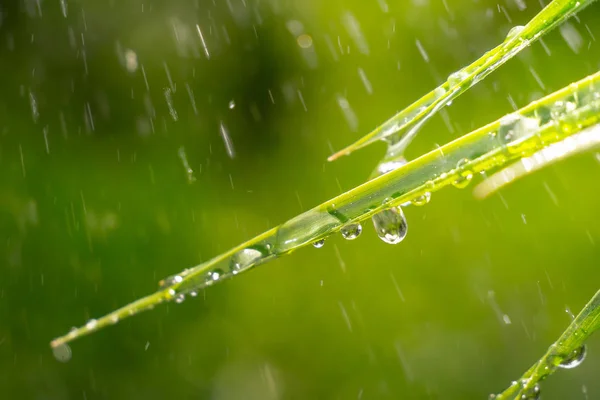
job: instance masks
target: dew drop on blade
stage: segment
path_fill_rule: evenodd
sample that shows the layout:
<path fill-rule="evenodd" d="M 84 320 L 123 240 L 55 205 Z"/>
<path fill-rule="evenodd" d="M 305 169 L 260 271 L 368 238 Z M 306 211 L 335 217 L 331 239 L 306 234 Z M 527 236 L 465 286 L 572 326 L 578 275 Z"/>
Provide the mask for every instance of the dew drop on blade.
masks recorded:
<path fill-rule="evenodd" d="M 431 198 L 431 194 L 430 192 L 426 192 L 426 193 L 412 200 L 411 203 L 416 206 L 421 206 L 425 205 L 429 203 Z"/>
<path fill-rule="evenodd" d="M 467 187 L 471 181 L 473 177 L 473 173 L 465 166 L 469 163 L 469 159 L 464 159 L 459 161 L 456 168 L 458 177 L 451 183 L 457 188 L 462 189 Z"/>
<path fill-rule="evenodd" d="M 67 362 L 71 359 L 72 355 L 72 353 L 71 349 L 69 345 L 65 343 L 64 343 L 52 348 L 53 355 L 57 361 L 62 362 Z"/>
<path fill-rule="evenodd" d="M 263 252 L 255 248 L 249 247 L 238 252 L 233 255 L 230 262 L 230 269 L 231 273 L 236 274 L 245 270 L 252 266 L 264 256 Z"/>
<path fill-rule="evenodd" d="M 356 224 L 352 224 L 345 226 L 341 229 L 341 233 L 344 239 L 349 240 L 353 240 L 357 238 L 362 232 L 362 228 L 361 224 L 357 223 Z"/>
<path fill-rule="evenodd" d="M 566 369 L 570 369 L 578 367 L 584 360 L 586 355 L 586 347 L 587 346 L 583 345 L 574 351 L 558 365 L 561 368 Z"/>
<path fill-rule="evenodd" d="M 536 400 L 540 399 L 541 393 L 540 387 L 536 384 L 534 387 L 522 393 L 520 397 L 520 400 Z"/>
<path fill-rule="evenodd" d="M 313 246 L 316 248 L 321 248 L 323 247 L 325 243 L 325 239 L 320 239 L 322 240 L 319 240 L 313 243 Z"/>
<path fill-rule="evenodd" d="M 407 221 L 401 207 L 397 206 L 380 212 L 374 215 L 372 219 L 378 237 L 386 243 L 391 244 L 398 244 L 406 237 L 408 228 Z"/>
<path fill-rule="evenodd" d="M 519 35 L 525 28 L 524 26 L 516 25 L 518 26 L 514 26 L 508 33 L 506 39 L 506 41 L 508 41 Z"/>

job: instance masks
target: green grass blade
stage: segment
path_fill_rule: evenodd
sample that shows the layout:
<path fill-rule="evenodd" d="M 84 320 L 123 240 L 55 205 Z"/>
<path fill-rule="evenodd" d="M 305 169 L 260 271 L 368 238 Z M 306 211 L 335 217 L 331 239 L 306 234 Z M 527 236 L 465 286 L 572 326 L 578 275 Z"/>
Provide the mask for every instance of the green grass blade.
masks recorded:
<path fill-rule="evenodd" d="M 598 291 L 555 343 L 550 346 L 548 350 L 519 380 L 515 382 L 501 394 L 490 396 L 490 399 L 500 400 L 517 399 L 536 399 L 540 392 L 539 383 L 560 368 L 571 368 L 583 359 L 585 352 L 585 342 L 590 335 L 600 328 L 600 291 Z"/>
<path fill-rule="evenodd" d="M 412 104 L 354 143 L 329 157 L 328 161 L 332 161 L 379 140 L 387 139 L 394 143 L 392 151 L 396 154 L 401 154 L 411 141 L 424 123 L 447 104 L 470 88 L 517 54 L 523 49 L 594 1 L 595 0 L 554 0 L 532 19 L 527 25 L 516 31 L 511 31 L 504 42 L 481 57 L 470 65 L 450 76 L 447 81 Z"/>
<path fill-rule="evenodd" d="M 286 255 L 302 247 L 321 240 L 351 225 L 371 217 L 376 213 L 409 202 L 419 205 L 430 198 L 430 194 L 449 185 L 464 188 L 475 174 L 503 167 L 509 163 L 527 156 L 596 124 L 600 121 L 600 99 L 597 95 L 600 84 L 599 72 L 533 103 L 510 115 L 485 126 L 416 159 L 395 170 L 371 180 L 288 221 L 206 262 L 161 281 L 158 291 L 53 340 L 51 345 L 55 348 L 166 301 L 180 300 L 187 295 L 195 296 L 197 291 L 249 270 L 272 259 Z"/>

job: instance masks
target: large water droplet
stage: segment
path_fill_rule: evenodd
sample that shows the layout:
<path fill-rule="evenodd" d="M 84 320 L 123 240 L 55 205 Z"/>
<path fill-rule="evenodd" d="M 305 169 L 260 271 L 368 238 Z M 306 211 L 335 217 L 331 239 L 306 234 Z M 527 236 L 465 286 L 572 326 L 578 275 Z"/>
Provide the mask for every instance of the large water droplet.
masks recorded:
<path fill-rule="evenodd" d="M 234 275 L 245 270 L 252 266 L 259 260 L 264 256 L 263 252 L 255 248 L 249 247 L 238 252 L 233 255 L 230 262 L 230 270 Z"/>
<path fill-rule="evenodd" d="M 506 39 L 506 41 L 508 41 L 519 35 L 525 28 L 525 26 L 521 26 L 520 25 L 513 27 L 508 33 Z"/>
<path fill-rule="evenodd" d="M 91 330 L 95 328 L 97 324 L 97 320 L 93 319 L 90 319 L 85 325 L 87 329 Z"/>
<path fill-rule="evenodd" d="M 316 248 L 321 248 L 323 247 L 325 243 L 325 239 L 320 239 L 322 240 L 319 240 L 313 243 L 313 246 Z"/>
<path fill-rule="evenodd" d="M 557 366 L 561 367 L 559 368 L 570 369 L 575 368 L 579 366 L 584 360 L 586 355 L 586 346 L 582 344 L 582 346 L 575 350 Z"/>
<path fill-rule="evenodd" d="M 52 348 L 53 355 L 55 359 L 61 362 L 68 362 L 71 358 L 72 356 L 72 352 L 70 347 L 68 344 L 64 343 Z"/>
<path fill-rule="evenodd" d="M 362 232 L 362 228 L 361 224 L 357 223 L 356 224 L 352 224 L 345 226 L 341 228 L 341 233 L 345 240 L 353 240 L 357 238 Z"/>
<path fill-rule="evenodd" d="M 448 77 L 448 82 L 451 87 L 459 84 L 468 77 L 469 74 L 465 71 L 464 70 L 460 70 L 453 73 Z"/>
<path fill-rule="evenodd" d="M 408 228 L 407 221 L 401 207 L 397 206 L 380 212 L 372 216 L 372 220 L 378 237 L 386 243 L 391 244 L 398 244 L 406 237 Z"/>
<path fill-rule="evenodd" d="M 431 198 L 431 193 L 429 192 L 427 192 L 422 195 L 413 199 L 411 202 L 413 205 L 418 206 L 422 206 L 428 204 Z"/>
<path fill-rule="evenodd" d="M 500 120 L 500 126 L 498 130 L 498 136 L 501 141 L 506 144 L 509 152 L 516 151 L 518 146 L 522 140 L 527 138 L 539 129 L 539 120 L 536 118 L 530 118 L 522 116 L 518 114 L 511 114 L 504 117 Z"/>

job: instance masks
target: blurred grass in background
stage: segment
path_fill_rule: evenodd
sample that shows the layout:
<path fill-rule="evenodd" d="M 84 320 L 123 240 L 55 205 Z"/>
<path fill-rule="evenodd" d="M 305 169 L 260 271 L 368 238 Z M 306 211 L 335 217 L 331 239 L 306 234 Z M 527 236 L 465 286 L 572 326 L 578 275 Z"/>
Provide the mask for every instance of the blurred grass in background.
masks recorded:
<path fill-rule="evenodd" d="M 375 145 L 331 164 L 324 161 L 331 152 L 347 145 L 501 41 L 512 26 L 525 23 L 541 9 L 537 1 L 307 1 L 65 1 L 21 1 L 0 5 L 0 320 L 0 390 L 5 398 L 44 399 L 357 399 L 471 399 L 500 391 L 536 360 L 571 321 L 566 308 L 576 313 L 598 288 L 600 164 L 594 153 L 578 157 L 519 182 L 491 199 L 477 203 L 467 190 L 443 190 L 425 208 L 408 207 L 409 236 L 398 247 L 383 244 L 369 226 L 356 242 L 332 237 L 322 249 L 303 250 L 200 294 L 199 298 L 157 309 L 73 344 L 73 360 L 63 365 L 53 358 L 47 342 L 66 328 L 102 314 L 154 290 L 159 279 L 207 259 L 365 180 L 385 149 Z M 595 4 L 497 71 L 428 123 L 408 154 L 414 157 L 599 69 L 600 8 Z M 598 338 L 590 342 L 588 359 L 577 369 L 556 374 L 542 388 L 544 399 L 585 399 L 600 396 Z M 234 158 L 226 150 L 221 125 L 233 144 Z M 194 175 L 192 180 L 180 156 L 184 154 Z"/>

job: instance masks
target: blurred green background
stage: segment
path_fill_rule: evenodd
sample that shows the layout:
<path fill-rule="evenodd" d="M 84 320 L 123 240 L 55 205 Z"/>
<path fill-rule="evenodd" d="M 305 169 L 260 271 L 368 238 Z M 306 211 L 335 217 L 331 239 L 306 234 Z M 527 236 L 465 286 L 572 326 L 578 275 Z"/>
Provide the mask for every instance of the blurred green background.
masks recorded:
<path fill-rule="evenodd" d="M 526 23 L 541 7 L 534 0 L 377 0 L 191 0 L 183 1 L 18 0 L 0 2 L 0 398 L 9 399 L 480 399 L 501 390 L 539 358 L 570 322 L 569 310 L 576 314 L 598 288 L 600 156 L 589 153 L 536 174 L 479 203 L 470 190 L 443 189 L 426 207 L 405 209 L 410 228 L 405 242 L 393 247 L 379 240 L 368 222 L 360 239 L 350 242 L 332 237 L 322 249 L 307 248 L 201 293 L 199 298 L 161 307 L 73 343 L 70 363 L 55 361 L 48 345 L 53 337 L 155 290 L 159 279 L 201 262 L 364 181 L 385 149 L 381 143 L 329 164 L 325 157 L 355 140 L 502 40 L 512 26 Z M 564 26 L 522 53 L 429 122 L 408 153 L 412 158 L 600 69 L 600 4 L 594 4 Z M 587 359 L 578 369 L 558 372 L 542 386 L 543 399 L 600 399 L 600 338 L 592 338 Z M 233 146 L 228 154 L 221 125 Z"/>

